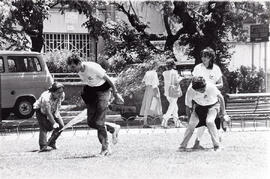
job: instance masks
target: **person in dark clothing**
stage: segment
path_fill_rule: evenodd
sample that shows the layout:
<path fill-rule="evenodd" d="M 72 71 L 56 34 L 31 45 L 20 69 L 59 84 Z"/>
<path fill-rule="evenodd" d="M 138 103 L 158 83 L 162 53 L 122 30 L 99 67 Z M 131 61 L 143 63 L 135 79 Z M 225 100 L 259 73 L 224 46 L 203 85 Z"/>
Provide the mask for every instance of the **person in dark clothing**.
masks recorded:
<path fill-rule="evenodd" d="M 111 90 L 116 101 L 123 103 L 122 99 L 118 93 L 114 84 L 103 68 L 98 64 L 94 62 L 82 62 L 79 56 L 72 54 L 67 60 L 68 69 L 77 73 L 80 77 L 82 81 L 85 85 L 82 92 L 82 98 L 86 104 L 87 108 L 87 120 L 89 127 L 97 129 L 99 142 L 100 142 L 102 146 L 101 150 L 100 155 L 104 156 L 110 154 L 111 152 L 109 148 L 109 144 L 107 134 L 107 130 L 113 134 L 113 139 L 117 140 L 118 133 L 120 129 L 120 126 L 112 123 L 105 122 L 105 117 L 111 95 Z"/>

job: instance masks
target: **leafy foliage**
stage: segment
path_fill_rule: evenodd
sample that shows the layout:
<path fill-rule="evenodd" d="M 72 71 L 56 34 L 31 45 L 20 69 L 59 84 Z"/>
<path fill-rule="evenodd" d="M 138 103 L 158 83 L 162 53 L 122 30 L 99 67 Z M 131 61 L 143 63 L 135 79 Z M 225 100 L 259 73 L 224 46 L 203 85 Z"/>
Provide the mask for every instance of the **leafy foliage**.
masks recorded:
<path fill-rule="evenodd" d="M 30 47 L 32 51 L 36 51 L 40 52 L 42 48 L 43 44 L 43 22 L 46 17 L 47 19 L 49 7 L 49 5 L 53 2 L 49 0 L 41 0 L 37 1 L 31 0 L 25 0 L 9 1 L 5 0 L 0 3 L 3 4 L 3 9 L 9 11 L 8 16 L 0 11 L 1 28 L 0 37 L 5 40 L 5 44 L 2 44 L 2 48 L 19 50 L 23 49 L 27 49 Z"/>
<path fill-rule="evenodd" d="M 224 74 L 226 76 L 228 84 L 229 89 L 229 93 L 234 93 L 238 92 L 241 93 L 245 93 L 260 92 L 265 91 L 265 88 L 263 84 L 264 82 L 265 72 L 261 69 L 257 70 L 254 66 L 254 68 L 243 66 L 240 67 L 240 68 L 234 71 L 228 72 Z"/>
<path fill-rule="evenodd" d="M 151 58 L 147 60 L 143 63 L 131 64 L 124 68 L 118 76 L 118 80 L 116 82 L 116 86 L 119 91 L 119 92 L 123 94 L 123 96 L 127 96 L 131 94 L 135 94 L 142 89 L 143 85 L 142 80 L 146 72 L 147 71 L 152 70 L 156 70 L 160 77 L 164 69 L 162 67 L 167 59 L 165 58 L 169 57 L 165 54 L 153 54 L 152 58 Z"/>
<path fill-rule="evenodd" d="M 50 72 L 53 73 L 67 73 L 66 61 L 68 57 L 69 56 L 73 53 L 67 50 L 56 50 L 51 52 L 46 53 L 43 57 L 47 65 Z"/>

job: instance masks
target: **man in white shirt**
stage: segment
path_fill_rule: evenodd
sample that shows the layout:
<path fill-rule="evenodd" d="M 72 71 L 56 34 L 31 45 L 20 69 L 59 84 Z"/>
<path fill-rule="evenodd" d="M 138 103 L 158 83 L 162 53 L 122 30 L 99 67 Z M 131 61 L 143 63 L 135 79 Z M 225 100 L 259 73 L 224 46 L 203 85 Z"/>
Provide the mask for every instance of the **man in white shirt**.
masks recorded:
<path fill-rule="evenodd" d="M 116 88 L 114 84 L 106 73 L 106 71 L 98 64 L 94 62 L 82 62 L 80 58 L 76 55 L 71 55 L 67 61 L 68 68 L 73 71 L 78 73 L 82 81 L 85 85 L 83 89 L 82 95 L 81 95 L 83 99 L 87 106 L 87 120 L 89 127 L 97 129 L 98 133 L 98 138 L 102 146 L 100 154 L 104 156 L 110 153 L 108 139 L 107 134 L 107 130 L 113 134 L 113 141 L 117 142 L 117 138 L 119 130 L 120 130 L 120 126 L 112 123 L 105 123 L 105 117 L 109 102 L 111 94 L 111 88 L 116 101 L 121 101 L 118 96 Z"/>
<path fill-rule="evenodd" d="M 222 116 L 226 115 L 224 99 L 220 92 L 215 85 L 210 83 L 206 83 L 203 77 L 195 77 L 192 79 L 192 83 L 187 90 L 186 97 L 185 96 L 186 111 L 189 118 L 189 123 L 184 135 L 183 141 L 180 145 L 179 151 L 185 151 L 189 141 L 193 133 L 196 126 L 200 123 L 205 123 L 209 131 L 214 147 L 215 151 L 219 149 L 219 143 L 217 129 L 215 124 L 215 120 L 220 110 Z"/>

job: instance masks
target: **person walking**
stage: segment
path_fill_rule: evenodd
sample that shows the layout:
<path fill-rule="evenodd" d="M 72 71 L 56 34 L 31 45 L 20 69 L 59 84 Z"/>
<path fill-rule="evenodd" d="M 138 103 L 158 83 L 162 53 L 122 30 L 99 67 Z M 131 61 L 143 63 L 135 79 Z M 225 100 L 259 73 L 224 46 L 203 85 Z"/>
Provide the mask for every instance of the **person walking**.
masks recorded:
<path fill-rule="evenodd" d="M 180 84 L 179 84 L 182 79 L 179 75 L 177 71 L 174 69 L 176 68 L 175 63 L 173 59 L 166 61 L 166 66 L 167 70 L 162 73 L 164 80 L 164 94 L 169 103 L 169 105 L 167 111 L 163 116 L 163 119 L 161 125 L 162 127 L 167 128 L 168 121 L 171 117 L 172 118 L 174 122 L 176 127 L 180 127 L 181 124 L 179 120 L 178 119 L 178 108 L 177 101 L 180 96 L 181 98 L 182 93 L 181 89 Z M 170 92 L 170 88 L 173 87 L 179 90 L 179 95 L 171 95 Z"/>
<path fill-rule="evenodd" d="M 140 111 L 140 115 L 144 116 L 143 119 L 144 123 L 143 128 L 151 128 L 147 123 L 147 116 L 149 115 L 154 116 L 158 116 L 162 115 L 162 108 L 160 94 L 158 86 L 159 84 L 158 76 L 156 71 L 154 70 L 149 70 L 151 71 L 147 71 L 142 81 L 145 83 L 146 87 L 142 102 L 142 105 Z"/>
<path fill-rule="evenodd" d="M 111 123 L 105 123 L 105 117 L 111 95 L 111 89 L 116 102 L 117 101 L 123 103 L 122 99 L 117 92 L 117 90 L 114 84 L 106 72 L 98 63 L 92 62 L 82 62 L 79 56 L 74 54 L 69 56 L 67 60 L 68 69 L 77 73 L 85 85 L 81 94 L 82 98 L 86 104 L 87 108 L 87 122 L 89 126 L 97 130 L 97 135 L 100 142 L 102 146 L 101 150 L 100 155 L 105 156 L 111 153 L 108 140 L 107 134 L 107 130 L 112 134 L 114 143 L 116 143 L 118 138 L 118 134 L 121 126 Z"/>
<path fill-rule="evenodd" d="M 61 102 L 64 100 L 65 96 L 64 89 L 64 85 L 56 82 L 52 84 L 52 85 L 49 89 L 42 93 L 40 97 L 38 99 L 33 105 L 33 107 L 36 111 L 36 117 L 38 121 L 39 125 L 39 140 L 40 152 L 45 151 L 47 150 L 47 146 L 49 146 L 53 149 L 56 149 L 56 140 L 59 136 L 56 138 L 52 140 L 50 140 L 53 136 L 58 133 L 58 131 L 62 129 L 64 125 L 60 112 Z M 50 139 L 49 138 L 50 144 L 47 143 L 47 132 L 49 131 L 53 131 Z"/>
<path fill-rule="evenodd" d="M 210 83 L 206 83 L 205 79 L 202 77 L 193 77 L 191 85 L 188 87 L 185 98 L 186 112 L 189 118 L 189 122 L 182 141 L 179 148 L 179 151 L 185 151 L 189 141 L 193 133 L 196 126 L 200 123 L 203 125 L 206 125 L 210 134 L 215 151 L 219 150 L 219 143 L 217 129 L 215 124 L 215 120 L 220 111 L 220 113 L 223 116 L 227 115 L 226 112 L 224 99 L 220 92 L 215 85 Z"/>
<path fill-rule="evenodd" d="M 193 76 L 201 76 L 205 79 L 207 83 L 211 83 L 215 85 L 218 89 L 221 89 L 223 86 L 222 73 L 219 67 L 215 63 L 214 65 L 215 53 L 213 49 L 212 48 L 208 47 L 207 47 L 206 48 L 202 50 L 201 55 L 202 63 L 196 65 L 194 68 L 193 73 L 192 71 Z M 200 144 L 202 137 L 206 128 L 205 126 L 200 126 L 202 127 L 198 127 L 197 134 L 193 148 L 196 149 L 203 149 L 203 148 Z M 220 118 L 218 118 L 217 117 L 216 122 L 218 129 L 220 129 Z M 219 137 L 221 135 L 220 131 L 219 133 Z M 218 139 L 221 140 L 221 138 Z"/>

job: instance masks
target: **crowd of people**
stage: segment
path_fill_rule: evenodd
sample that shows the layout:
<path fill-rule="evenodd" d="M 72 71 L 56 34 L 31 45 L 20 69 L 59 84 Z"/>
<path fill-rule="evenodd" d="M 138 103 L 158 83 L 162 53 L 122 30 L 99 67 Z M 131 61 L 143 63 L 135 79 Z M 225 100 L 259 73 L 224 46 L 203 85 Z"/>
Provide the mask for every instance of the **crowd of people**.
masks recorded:
<path fill-rule="evenodd" d="M 222 95 L 219 89 L 223 86 L 221 69 L 214 63 L 215 57 L 215 51 L 207 46 L 201 53 L 202 63 L 196 65 L 193 71 L 193 77 L 191 83 L 188 88 L 185 97 L 186 113 L 188 117 L 188 125 L 178 151 L 185 151 L 189 141 L 195 129 L 198 128 L 197 136 L 193 148 L 200 149 L 204 148 L 200 144 L 201 139 L 206 128 L 208 129 L 213 145 L 214 150 L 219 150 L 220 146 L 220 135 L 218 131 L 220 124 L 222 118 L 227 115 L 225 109 L 225 103 Z M 101 146 L 101 150 L 100 155 L 105 156 L 111 153 L 110 149 L 110 145 L 107 134 L 108 130 L 112 135 L 112 140 L 113 144 L 117 143 L 120 126 L 113 123 L 105 122 L 105 115 L 112 95 L 117 103 L 122 104 L 123 100 L 118 93 L 114 84 L 103 68 L 98 64 L 94 62 L 84 62 L 76 55 L 70 55 L 67 60 L 67 65 L 69 70 L 78 74 L 84 85 L 81 96 L 86 105 L 87 111 L 87 124 L 92 128 L 97 129 L 97 136 Z M 166 69 L 162 74 L 164 81 L 164 94 L 169 104 L 168 109 L 163 116 L 159 87 L 159 81 L 157 73 L 155 69 L 146 72 L 143 81 L 146 87 L 139 115 L 143 116 L 144 126 L 146 128 L 150 127 L 147 123 L 147 116 L 152 115 L 162 116 L 162 121 L 161 126 L 167 128 L 169 118 L 173 120 L 176 127 L 180 127 L 181 124 L 178 118 L 178 110 L 177 99 L 183 95 L 180 84 L 182 78 L 175 68 L 174 60 L 168 60 L 166 63 Z M 55 82 L 48 90 L 41 94 L 40 98 L 35 102 L 34 107 L 36 111 L 36 115 L 40 128 L 39 141 L 40 151 L 46 151 L 50 147 L 56 150 L 56 141 L 60 134 L 59 131 L 65 126 L 59 112 L 61 104 L 65 97 L 64 86 L 60 83 Z M 53 131 L 51 138 L 47 141 L 47 131 Z"/>

